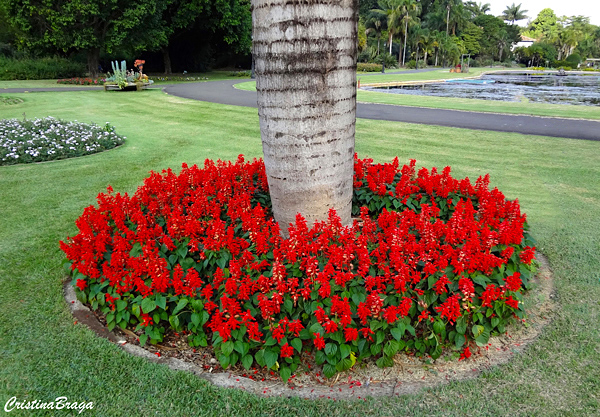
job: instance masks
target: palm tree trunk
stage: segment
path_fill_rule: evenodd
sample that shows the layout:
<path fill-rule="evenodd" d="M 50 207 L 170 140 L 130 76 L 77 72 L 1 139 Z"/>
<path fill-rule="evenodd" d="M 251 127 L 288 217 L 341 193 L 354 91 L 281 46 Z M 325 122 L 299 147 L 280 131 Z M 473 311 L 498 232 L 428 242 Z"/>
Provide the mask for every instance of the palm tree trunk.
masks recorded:
<path fill-rule="evenodd" d="M 280 224 L 282 234 L 286 236 L 289 224 L 295 222 L 297 213 L 301 213 L 309 224 L 327 219 L 329 210 L 334 208 L 345 226 L 351 223 L 351 204 L 353 188 L 353 170 L 356 98 L 356 71 L 358 4 L 357 0 L 290 2 L 286 0 L 252 0 L 253 38 L 259 118 L 265 165 L 275 220 Z"/>
<path fill-rule="evenodd" d="M 408 31 L 408 12 L 406 15 L 405 30 L 404 39 L 404 43 L 402 59 L 402 66 L 406 65 L 405 64 L 405 58 L 407 41 Z"/>
<path fill-rule="evenodd" d="M 392 49 L 393 35 L 391 31 L 389 33 L 388 44 L 389 42 L 389 54 L 391 55 L 392 53 Z"/>
<path fill-rule="evenodd" d="M 450 11 L 450 7 L 448 4 L 447 9 L 447 24 L 446 35 L 449 35 L 449 17 Z"/>

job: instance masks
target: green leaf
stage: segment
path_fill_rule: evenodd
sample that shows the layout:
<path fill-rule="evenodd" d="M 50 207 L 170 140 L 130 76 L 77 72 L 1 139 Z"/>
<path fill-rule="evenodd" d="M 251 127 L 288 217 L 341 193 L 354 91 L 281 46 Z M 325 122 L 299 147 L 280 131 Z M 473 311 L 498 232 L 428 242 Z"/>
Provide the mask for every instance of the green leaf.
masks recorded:
<path fill-rule="evenodd" d="M 260 349 L 254 356 L 254 357 L 259 366 L 263 367 L 266 365 L 265 362 L 264 355 L 265 351 L 264 349 Z"/>
<path fill-rule="evenodd" d="M 484 330 L 479 336 L 475 338 L 475 340 L 478 346 L 482 347 L 488 344 L 490 336 L 490 331 L 486 329 L 484 329 Z"/>
<path fill-rule="evenodd" d="M 377 344 L 381 344 L 384 341 L 385 337 L 385 333 L 381 330 L 376 333 L 376 342 Z"/>
<path fill-rule="evenodd" d="M 249 349 L 249 344 L 243 342 L 239 340 L 234 343 L 234 347 L 235 351 L 239 352 L 241 356 L 245 356 L 248 353 Z"/>
<path fill-rule="evenodd" d="M 173 315 L 169 317 L 169 323 L 170 323 L 172 328 L 174 329 L 178 329 L 180 324 L 179 317 L 175 315 Z"/>
<path fill-rule="evenodd" d="M 346 370 L 351 368 L 353 365 L 353 363 L 351 359 L 349 358 L 345 358 L 341 360 L 336 364 L 336 370 L 340 372 L 342 372 Z"/>
<path fill-rule="evenodd" d="M 393 337 L 398 341 L 400 341 L 404 334 L 406 330 L 406 327 L 404 323 L 400 322 L 397 327 L 391 329 L 390 331 Z"/>
<path fill-rule="evenodd" d="M 144 346 L 146 343 L 149 335 L 143 334 L 139 336 L 140 346 Z"/>
<path fill-rule="evenodd" d="M 433 329 L 436 334 L 441 334 L 445 329 L 445 324 L 440 320 L 436 320 L 433 325 Z"/>
<path fill-rule="evenodd" d="M 136 242 L 132 247 L 132 248 L 129 253 L 129 256 L 132 257 L 137 257 L 143 253 L 141 245 L 139 242 Z"/>
<path fill-rule="evenodd" d="M 270 350 L 264 350 L 264 356 L 265 366 L 269 369 L 270 369 L 274 366 L 277 361 L 278 357 L 278 354 L 269 349 Z"/>
<path fill-rule="evenodd" d="M 346 344 L 341 344 L 339 348 L 340 352 L 340 358 L 343 359 L 349 356 L 351 352 L 351 347 Z"/>
<path fill-rule="evenodd" d="M 156 308 L 156 304 L 153 298 L 147 297 L 142 301 L 141 306 L 143 313 L 147 314 L 154 310 Z"/>
<path fill-rule="evenodd" d="M 326 355 L 329 356 L 333 356 L 337 353 L 338 349 L 338 348 L 337 344 L 333 343 L 327 343 L 325 346 L 324 350 Z"/>
<path fill-rule="evenodd" d="M 223 369 L 226 369 L 230 364 L 230 357 L 226 355 L 220 355 L 218 359 Z"/>
<path fill-rule="evenodd" d="M 121 299 L 117 300 L 115 304 L 116 304 L 116 308 L 119 312 L 124 310 L 127 306 L 127 302 L 124 300 Z"/>
<path fill-rule="evenodd" d="M 466 321 L 464 317 L 460 317 L 456 322 L 456 330 L 459 334 L 463 335 L 465 334 L 467 329 L 467 325 Z"/>
<path fill-rule="evenodd" d="M 162 295 L 157 295 L 156 298 L 156 306 L 159 307 L 164 310 L 166 309 L 166 297 Z"/>
<path fill-rule="evenodd" d="M 472 328 L 473 337 L 476 338 L 480 336 L 484 331 L 485 330 L 484 326 L 478 325 L 473 325 Z"/>
<path fill-rule="evenodd" d="M 280 375 L 284 382 L 287 382 L 291 376 L 292 372 L 290 368 L 286 366 L 282 366 L 279 371 Z"/>
<path fill-rule="evenodd" d="M 330 378 L 336 374 L 337 372 L 336 368 L 334 365 L 327 363 L 323 365 L 323 373 L 326 378 Z"/>
<path fill-rule="evenodd" d="M 221 351 L 224 355 L 228 356 L 233 352 L 234 348 L 234 343 L 230 340 L 228 340 L 228 341 L 221 344 Z"/>
<path fill-rule="evenodd" d="M 292 313 L 293 309 L 293 302 L 290 300 L 292 299 L 286 299 L 284 302 L 284 308 L 288 313 Z"/>
<path fill-rule="evenodd" d="M 490 282 L 489 278 L 483 275 L 477 275 L 477 276 L 473 278 L 473 282 L 479 285 L 484 288 L 486 288 L 487 284 Z"/>
<path fill-rule="evenodd" d="M 456 348 L 460 348 L 464 345 L 465 341 L 465 337 L 463 334 L 457 333 L 456 332 L 455 341 L 455 346 Z"/>
<path fill-rule="evenodd" d="M 192 313 L 191 318 L 191 322 L 197 327 L 200 323 L 200 319 L 201 321 L 200 315 L 197 313 Z"/>
<path fill-rule="evenodd" d="M 301 353 L 302 349 L 302 341 L 300 338 L 296 338 L 291 340 L 290 345 L 295 348 L 298 353 Z"/>
<path fill-rule="evenodd" d="M 186 307 L 189 301 L 188 299 L 184 298 L 178 301 L 177 305 L 173 311 L 172 314 L 176 314 Z"/>
<path fill-rule="evenodd" d="M 376 365 L 381 368 L 394 366 L 393 365 L 393 359 L 389 357 L 385 356 L 383 356 L 376 361 Z"/>
<path fill-rule="evenodd" d="M 252 356 L 253 355 L 246 355 L 242 357 L 241 362 L 245 369 L 248 370 L 250 369 L 254 360 Z"/>
<path fill-rule="evenodd" d="M 383 350 L 384 354 L 389 357 L 391 357 L 395 356 L 399 349 L 399 345 L 397 341 L 393 340 L 387 342 Z"/>

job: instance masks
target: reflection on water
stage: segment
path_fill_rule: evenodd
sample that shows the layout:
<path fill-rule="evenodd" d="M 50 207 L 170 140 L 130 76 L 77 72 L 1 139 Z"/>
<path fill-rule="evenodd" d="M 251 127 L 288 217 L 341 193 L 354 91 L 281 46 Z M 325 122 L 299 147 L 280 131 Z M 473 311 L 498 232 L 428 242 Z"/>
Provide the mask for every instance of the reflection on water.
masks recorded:
<path fill-rule="evenodd" d="M 480 80 L 457 80 L 457 82 L 443 82 L 432 84 L 410 86 L 379 88 L 364 88 L 368 90 L 400 94 L 404 94 L 494 100 L 519 102 L 525 101 L 560 104 L 587 105 L 600 105 L 600 76 L 595 74 L 582 76 L 572 75 L 561 76 L 546 74 L 542 75 L 520 74 L 491 74 L 482 76 Z"/>

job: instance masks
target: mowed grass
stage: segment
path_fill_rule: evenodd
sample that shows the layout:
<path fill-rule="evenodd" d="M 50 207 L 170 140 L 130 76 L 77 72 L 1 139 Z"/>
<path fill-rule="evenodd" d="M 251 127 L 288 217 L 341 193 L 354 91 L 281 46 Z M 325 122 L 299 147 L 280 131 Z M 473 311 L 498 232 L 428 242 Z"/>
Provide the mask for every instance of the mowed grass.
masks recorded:
<path fill-rule="evenodd" d="M 488 370 L 478 378 L 449 384 L 399 397 L 341 401 L 276 398 L 264 399 L 239 391 L 216 388 L 189 373 L 178 372 L 130 355 L 74 322 L 62 295 L 63 272 L 58 241 L 76 233 L 75 220 L 109 183 L 116 191 L 133 193 L 151 170 L 180 169 L 182 162 L 201 164 L 207 158 L 235 159 L 240 152 L 251 158 L 262 155 L 256 109 L 209 104 L 167 96 L 158 91 L 114 94 L 84 90 L 80 92 L 18 94 L 26 102 L 2 108 L 2 118 L 51 116 L 87 122 L 111 122 L 127 139 L 125 146 L 100 154 L 76 159 L 30 165 L 0 167 L 0 406 L 9 399 L 51 401 L 62 395 L 73 401 L 93 401 L 94 409 L 81 415 L 106 416 L 413 416 L 517 415 L 528 416 L 594 416 L 600 408 L 600 247 L 600 186 L 600 143 L 365 120 L 357 120 L 357 151 L 378 161 L 418 159 L 418 166 L 452 166 L 456 178 L 490 173 L 493 186 L 499 187 L 509 198 L 518 198 L 529 220 L 540 250 L 548 256 L 554 273 L 559 309 L 537 342 L 503 366 Z M 70 415 L 66 412 L 14 412 L 10 415 Z"/>
<path fill-rule="evenodd" d="M 600 111 L 597 106 L 568 105 L 526 102 L 509 102 L 489 100 L 427 96 L 421 96 L 405 94 L 398 94 L 378 92 L 360 89 L 357 93 L 357 102 L 419 107 L 481 112 L 499 113 L 566 118 L 600 120 Z M 256 91 L 256 81 L 245 81 L 235 85 L 237 89 L 248 91 Z M 421 76 L 429 73 L 410 74 L 406 75 Z M 409 80 L 418 81 L 416 77 Z"/>

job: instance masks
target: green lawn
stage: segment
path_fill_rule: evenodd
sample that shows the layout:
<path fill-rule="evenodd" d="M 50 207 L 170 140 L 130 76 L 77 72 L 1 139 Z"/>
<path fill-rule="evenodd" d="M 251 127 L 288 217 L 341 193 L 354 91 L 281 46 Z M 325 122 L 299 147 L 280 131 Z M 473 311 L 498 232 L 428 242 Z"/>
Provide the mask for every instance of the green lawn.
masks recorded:
<path fill-rule="evenodd" d="M 512 102 L 459 98 L 453 98 L 384 93 L 362 90 L 357 91 L 358 102 L 433 108 L 448 109 L 468 111 L 512 114 L 553 117 L 600 120 L 600 110 L 595 106 L 583 106 L 522 102 Z M 237 89 L 248 91 L 256 91 L 256 81 L 245 81 L 235 85 Z M 429 73 L 411 74 L 414 75 L 431 74 Z M 415 77 L 410 80 L 417 80 Z"/>
<path fill-rule="evenodd" d="M 234 159 L 240 152 L 252 158 L 262 155 L 256 109 L 209 104 L 168 96 L 156 90 L 139 93 L 108 94 L 94 91 L 18 94 L 25 102 L 2 107 L 2 117 L 33 117 L 52 116 L 88 122 L 111 122 L 128 141 L 118 149 L 82 158 L 31 165 L 0 167 L 0 382 L 0 405 L 10 399 L 51 401 L 61 395 L 72 401 L 94 401 L 94 409 L 80 415 L 99 416 L 433 416 L 487 415 L 492 416 L 594 416 L 600 408 L 600 246 L 600 188 L 600 143 L 583 141 L 365 120 L 357 121 L 357 152 L 387 162 L 397 155 L 403 163 L 414 157 L 423 166 L 452 166 L 455 177 L 491 174 L 492 185 L 500 188 L 509 198 L 519 198 L 540 248 L 548 257 L 554 272 L 559 311 L 538 340 L 509 363 L 485 372 L 481 377 L 399 397 L 340 402 L 277 398 L 263 399 L 239 391 L 218 389 L 188 373 L 175 371 L 129 355 L 73 321 L 62 295 L 62 255 L 57 242 L 76 232 L 74 221 L 109 183 L 119 192 L 133 192 L 150 170 L 179 169 L 182 162 L 201 164 L 206 158 Z M 66 412 L 13 412 L 9 415 L 70 415 Z"/>

